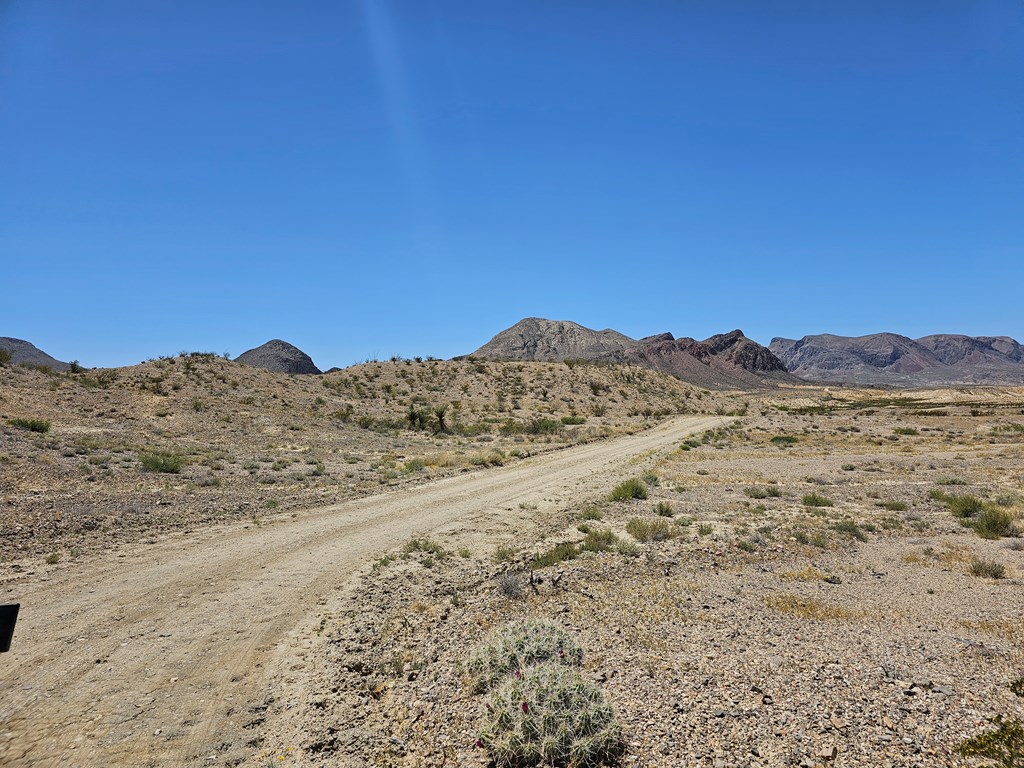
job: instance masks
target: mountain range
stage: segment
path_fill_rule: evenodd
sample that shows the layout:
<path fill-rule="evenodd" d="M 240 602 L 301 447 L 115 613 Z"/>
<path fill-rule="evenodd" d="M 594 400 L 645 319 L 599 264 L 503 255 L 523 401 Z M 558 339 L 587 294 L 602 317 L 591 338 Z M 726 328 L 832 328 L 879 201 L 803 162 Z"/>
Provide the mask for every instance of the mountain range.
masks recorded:
<path fill-rule="evenodd" d="M 530 317 L 502 331 L 469 356 L 485 359 L 516 361 L 582 361 L 636 365 L 654 369 L 704 388 L 733 389 L 817 382 L 861 386 L 921 387 L 961 385 L 1024 385 L 1024 346 L 1008 336 L 971 336 L 952 334 L 936 334 L 915 339 L 888 332 L 855 337 L 826 334 L 808 335 L 800 339 L 774 338 L 767 348 L 746 337 L 739 329 L 700 340 L 665 333 L 635 339 L 612 329 L 594 330 L 573 322 Z M 312 375 L 322 373 L 305 352 L 286 342 L 275 338 L 238 356 L 235 361 L 275 372 Z M 25 340 L 0 336 L 0 351 L 9 354 L 11 364 L 45 366 L 57 371 L 68 370 L 69 364 L 52 357 Z"/>
<path fill-rule="evenodd" d="M 774 338 L 768 348 L 784 363 L 790 372 L 806 380 L 847 384 L 914 387 L 965 384 L 1024 384 L 1024 346 L 1009 337 L 975 337 L 951 334 L 938 334 L 915 339 L 891 333 L 879 333 L 857 337 L 822 334 L 805 336 L 799 340 Z"/>
<path fill-rule="evenodd" d="M 611 329 L 596 331 L 570 321 L 559 321 L 540 318 L 526 318 L 498 334 L 470 356 L 495 360 L 557 361 L 580 360 L 602 363 L 627 363 L 655 369 L 699 386 L 717 388 L 742 388 L 801 382 L 785 370 L 785 365 L 768 349 L 744 336 L 743 331 L 736 330 L 700 341 L 688 337 L 676 338 L 669 332 L 638 339 L 634 339 Z"/>

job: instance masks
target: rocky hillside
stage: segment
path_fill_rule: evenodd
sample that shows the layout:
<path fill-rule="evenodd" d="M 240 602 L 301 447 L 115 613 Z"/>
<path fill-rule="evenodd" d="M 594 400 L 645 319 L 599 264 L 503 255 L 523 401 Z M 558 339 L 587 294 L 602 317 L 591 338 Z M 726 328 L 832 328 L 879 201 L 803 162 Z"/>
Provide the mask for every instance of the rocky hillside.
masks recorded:
<path fill-rule="evenodd" d="M 315 365 L 308 355 L 293 345 L 278 339 L 273 339 L 258 347 L 247 351 L 236 358 L 237 362 L 278 373 L 305 374 L 311 375 L 323 373 Z"/>
<path fill-rule="evenodd" d="M 686 337 L 677 339 L 670 333 L 663 333 L 636 340 L 610 329 L 596 331 L 572 322 L 527 318 L 495 336 L 492 340 L 473 353 L 472 357 L 499 360 L 584 360 L 607 363 L 623 363 L 650 368 L 698 386 L 720 389 L 756 387 L 774 383 L 798 383 L 798 379 L 787 371 L 784 363 L 766 348 L 747 338 L 738 330 L 713 336 L 703 341 Z"/>
<path fill-rule="evenodd" d="M 740 329 L 713 336 L 703 341 L 686 338 L 675 339 L 669 334 L 653 337 L 622 353 L 622 361 L 653 368 L 699 386 L 714 388 L 758 387 L 770 383 L 799 383 L 798 379 L 786 371 L 785 365 L 769 350 L 744 336 Z"/>
<path fill-rule="evenodd" d="M 472 354 L 473 357 L 494 360 L 536 361 L 595 360 L 637 345 L 637 341 L 610 329 L 596 331 L 570 321 L 557 321 L 531 317 L 522 320 L 498 334 Z"/>
<path fill-rule="evenodd" d="M 961 335 L 941 334 L 914 339 L 891 333 L 880 333 L 858 337 L 849 337 L 826 334 L 806 336 L 799 340 L 776 338 L 771 343 L 770 350 L 783 361 L 790 372 L 806 380 L 862 385 L 925 386 L 964 384 L 1024 384 L 1024 347 L 1010 337 L 973 337 Z"/>
<path fill-rule="evenodd" d="M 633 432 L 674 414 L 743 412 L 749 403 L 746 393 L 709 393 L 654 371 L 627 366 L 524 362 L 407 360 L 365 363 L 321 376 L 291 376 L 202 353 L 190 353 L 133 366 L 71 373 L 11 365 L 0 368 L 0 562 L 29 550 L 39 553 L 55 538 L 70 536 L 76 541 L 118 538 L 144 528 L 169 528 L 293 509 L 307 509 L 390 487 L 500 464 L 556 447 Z"/>
<path fill-rule="evenodd" d="M 9 353 L 11 357 L 10 363 L 16 365 L 46 366 L 56 371 L 63 371 L 69 369 L 69 364 L 56 359 L 36 347 L 28 341 L 9 337 L 0 337 L 0 350 Z"/>

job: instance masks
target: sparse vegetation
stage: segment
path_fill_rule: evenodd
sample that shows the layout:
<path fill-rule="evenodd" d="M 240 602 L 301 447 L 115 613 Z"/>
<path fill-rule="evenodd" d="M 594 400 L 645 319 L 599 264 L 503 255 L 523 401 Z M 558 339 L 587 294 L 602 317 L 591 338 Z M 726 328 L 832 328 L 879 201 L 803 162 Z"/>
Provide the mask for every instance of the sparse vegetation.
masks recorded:
<path fill-rule="evenodd" d="M 49 431 L 51 427 L 51 421 L 40 419 L 13 418 L 8 420 L 9 424 L 20 429 L 38 433 L 45 433 Z"/>
<path fill-rule="evenodd" d="M 647 486 L 639 478 L 634 478 L 622 482 L 610 493 L 609 500 L 614 502 L 621 501 L 626 501 L 635 499 L 640 500 L 644 500 L 648 498 L 648 493 Z"/>
<path fill-rule="evenodd" d="M 867 537 L 862 526 L 858 525 L 855 521 L 848 519 L 844 519 L 833 524 L 832 528 L 838 532 L 843 533 L 852 537 L 859 541 L 863 542 L 867 541 Z"/>
<path fill-rule="evenodd" d="M 987 559 L 977 558 L 970 563 L 969 572 L 972 576 L 983 578 L 1000 579 L 1004 578 L 1006 574 L 1006 569 L 1004 565 L 996 561 Z"/>
<path fill-rule="evenodd" d="M 144 470 L 150 472 L 173 474 L 179 474 L 185 462 L 184 458 L 181 454 L 164 453 L 143 453 L 139 455 L 139 460 Z"/>
<path fill-rule="evenodd" d="M 662 541 L 680 535 L 679 528 L 671 524 L 663 518 L 633 518 L 628 521 L 625 527 L 629 535 L 641 542 Z"/>
<path fill-rule="evenodd" d="M 812 493 L 803 495 L 802 502 L 805 506 L 815 508 L 831 507 L 835 504 L 831 499 L 817 493 Z"/>

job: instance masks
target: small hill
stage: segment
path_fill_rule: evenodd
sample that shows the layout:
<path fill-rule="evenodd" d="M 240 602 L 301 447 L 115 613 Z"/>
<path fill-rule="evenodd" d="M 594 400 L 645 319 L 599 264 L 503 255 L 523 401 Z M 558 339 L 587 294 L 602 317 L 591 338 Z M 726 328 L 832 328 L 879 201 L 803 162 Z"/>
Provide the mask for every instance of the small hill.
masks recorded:
<path fill-rule="evenodd" d="M 314 364 L 309 356 L 293 345 L 278 339 L 273 339 L 258 347 L 247 351 L 237 357 L 236 361 L 244 364 L 274 372 L 281 373 L 313 375 L 322 373 Z"/>
<path fill-rule="evenodd" d="M 1010 337 L 974 337 L 952 334 L 938 334 L 915 339 L 892 333 L 881 333 L 855 337 L 848 337 L 829 334 L 808 335 L 799 340 L 773 338 L 769 348 L 783 361 L 790 372 L 807 380 L 860 385 L 905 386 L 935 386 L 965 384 L 1024 384 L 1024 347 Z"/>
<path fill-rule="evenodd" d="M 798 379 L 787 371 L 784 363 L 766 348 L 749 339 L 739 330 L 713 336 L 703 341 L 687 338 L 677 338 L 666 332 L 636 340 L 610 329 L 596 331 L 569 321 L 554 321 L 537 318 L 527 318 L 498 334 L 471 356 L 496 360 L 584 360 L 606 363 L 637 365 L 653 369 L 698 386 L 720 389 L 755 387 L 781 383 L 799 383 Z"/>
<path fill-rule="evenodd" d="M 580 360 L 595 360 L 612 353 L 619 352 L 636 345 L 636 341 L 611 329 L 596 331 L 570 321 L 557 321 L 531 317 L 524 319 L 493 337 L 490 341 L 471 354 L 475 357 L 493 360 L 549 361 Z"/>
<path fill-rule="evenodd" d="M 28 341 L 9 337 L 0 337 L 0 351 L 5 351 L 11 354 L 11 363 L 16 365 L 21 364 L 48 367 L 56 371 L 63 371 L 69 369 L 69 364 L 56 359 L 36 347 Z"/>

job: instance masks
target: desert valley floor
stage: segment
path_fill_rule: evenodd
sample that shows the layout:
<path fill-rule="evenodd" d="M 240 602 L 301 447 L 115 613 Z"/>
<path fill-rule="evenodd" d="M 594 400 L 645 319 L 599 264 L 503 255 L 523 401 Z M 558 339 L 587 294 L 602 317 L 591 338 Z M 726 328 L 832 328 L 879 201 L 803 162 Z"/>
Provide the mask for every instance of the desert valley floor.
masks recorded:
<path fill-rule="evenodd" d="M 467 658 L 507 622 L 535 616 L 559 624 L 583 650 L 581 673 L 609 702 L 621 727 L 621 766 L 979 766 L 992 762 L 961 749 L 967 740 L 1024 718 L 1024 702 L 1010 687 L 1024 675 L 1024 540 L 1017 536 L 1024 505 L 1024 390 L 997 387 L 895 391 L 792 386 L 746 391 L 710 391 L 630 366 L 393 360 L 314 377 L 273 374 L 209 356 L 183 355 L 108 373 L 53 374 L 13 367 L 0 368 L 0 590 L 23 607 L 11 653 L 0 656 L 0 764 L 7 766 L 486 766 L 490 756 L 478 741 L 489 698 L 468 684 Z"/>

